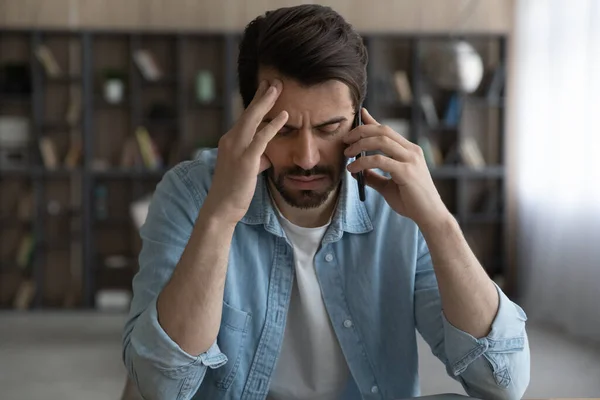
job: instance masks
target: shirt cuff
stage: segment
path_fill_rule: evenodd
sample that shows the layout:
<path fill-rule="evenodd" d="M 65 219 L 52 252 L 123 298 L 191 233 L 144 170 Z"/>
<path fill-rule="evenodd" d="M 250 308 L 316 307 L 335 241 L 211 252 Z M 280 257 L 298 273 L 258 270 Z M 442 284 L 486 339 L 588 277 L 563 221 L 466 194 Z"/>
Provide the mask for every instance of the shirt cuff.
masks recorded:
<path fill-rule="evenodd" d="M 171 339 L 158 322 L 156 303 L 156 298 L 150 302 L 150 303 L 144 312 L 139 316 L 132 334 L 131 343 L 135 353 L 162 371 L 173 374 L 186 374 L 189 368 L 197 365 L 202 364 L 213 369 L 224 365 L 227 361 L 226 355 L 222 353 L 216 341 L 206 352 L 196 356 L 191 355 L 183 350 L 178 344 Z"/>
<path fill-rule="evenodd" d="M 509 299 L 494 282 L 499 296 L 499 306 L 497 314 L 492 324 L 491 331 L 486 337 L 478 339 L 454 326 L 448 321 L 442 312 L 445 340 L 445 349 L 451 372 L 456 376 L 461 375 L 471 363 L 484 354 L 493 362 L 495 352 L 506 354 L 522 351 L 525 346 L 526 335 L 525 330 L 526 315 L 523 310 Z M 501 375 L 506 366 L 499 363 L 491 362 L 496 381 L 499 383 L 505 379 Z"/>

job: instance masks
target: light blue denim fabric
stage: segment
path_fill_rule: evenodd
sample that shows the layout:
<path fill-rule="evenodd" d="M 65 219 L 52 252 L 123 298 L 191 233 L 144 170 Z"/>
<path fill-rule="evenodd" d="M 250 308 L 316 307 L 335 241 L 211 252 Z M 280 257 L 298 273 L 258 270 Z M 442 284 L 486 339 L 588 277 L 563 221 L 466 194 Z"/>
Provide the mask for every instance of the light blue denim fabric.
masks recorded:
<path fill-rule="evenodd" d="M 445 364 L 448 374 L 459 381 L 471 396 L 487 399 L 520 399 L 529 383 L 530 356 L 525 327 L 526 316 L 521 308 L 509 300 L 499 288 L 500 306 L 489 336 L 478 339 L 452 326 L 444 317 L 434 271 L 426 243 L 414 222 L 395 213 L 378 193 L 368 188 L 366 202 L 359 201 L 354 179 L 347 172 L 343 179 L 338 206 L 315 258 L 315 266 L 325 305 L 351 373 L 343 399 L 397 399 L 419 396 L 417 331 L 423 336 L 434 354 Z M 216 341 L 207 352 L 198 356 L 187 354 L 168 336 L 157 321 L 156 299 L 170 277 L 190 237 L 196 217 L 210 186 L 216 158 L 216 149 L 203 152 L 196 160 L 181 163 L 167 173 L 156 189 L 146 221 L 140 232 L 143 247 L 139 257 L 140 269 L 133 282 L 134 296 L 123 336 L 123 358 L 129 372 L 147 399 L 265 399 L 281 347 L 294 277 L 293 252 L 273 209 L 264 178 L 260 176 L 249 210 L 236 228 L 231 245 L 224 296 L 221 327 Z"/>

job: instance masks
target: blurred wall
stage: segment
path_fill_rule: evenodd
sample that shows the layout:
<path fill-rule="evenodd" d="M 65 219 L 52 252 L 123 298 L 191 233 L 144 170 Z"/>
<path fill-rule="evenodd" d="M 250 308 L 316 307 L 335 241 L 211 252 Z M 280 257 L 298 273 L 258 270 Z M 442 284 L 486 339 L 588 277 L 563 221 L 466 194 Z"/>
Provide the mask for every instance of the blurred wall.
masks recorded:
<path fill-rule="evenodd" d="M 318 3 L 331 6 L 347 18 L 358 30 L 371 32 L 386 31 L 402 32 L 439 31 L 453 30 L 463 7 L 468 5 L 468 0 L 327 0 L 321 2 L 280 0 L 0 0 L 0 26 L 23 27 L 90 28 L 135 28 L 156 30 L 165 29 L 200 30 L 240 30 L 252 19 L 267 10 L 302 3 Z M 512 13 L 514 0 L 471 0 L 477 3 L 472 14 L 462 28 L 467 31 L 509 33 L 512 25 Z"/>

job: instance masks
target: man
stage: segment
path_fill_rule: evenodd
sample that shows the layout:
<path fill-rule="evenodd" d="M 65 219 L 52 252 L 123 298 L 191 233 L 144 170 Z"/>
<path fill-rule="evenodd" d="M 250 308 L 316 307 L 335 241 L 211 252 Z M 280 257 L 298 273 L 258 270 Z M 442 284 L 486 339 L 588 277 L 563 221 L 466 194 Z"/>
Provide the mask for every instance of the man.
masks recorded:
<path fill-rule="evenodd" d="M 365 96 L 367 55 L 359 35 L 334 10 L 312 4 L 272 11 L 248 24 L 241 43 L 238 69 L 240 88 L 246 109 L 233 128 L 220 139 L 218 151 L 206 151 L 196 160 L 182 163 L 169 171 L 158 185 L 141 235 L 143 244 L 130 315 L 124 331 L 124 361 L 144 397 L 151 399 L 398 399 L 419 395 L 416 329 L 420 332 L 435 354 L 471 396 L 489 399 L 520 399 L 529 381 L 529 355 L 523 311 L 509 300 L 489 278 L 469 248 L 459 228 L 436 191 L 420 148 L 378 122 L 360 105 Z M 365 202 L 359 201 L 355 177 L 362 170 L 368 187 Z M 361 112 L 364 125 L 351 129 L 356 112 Z M 372 154 L 353 160 L 363 150 Z M 376 170 L 387 172 L 391 179 L 379 174 Z"/>

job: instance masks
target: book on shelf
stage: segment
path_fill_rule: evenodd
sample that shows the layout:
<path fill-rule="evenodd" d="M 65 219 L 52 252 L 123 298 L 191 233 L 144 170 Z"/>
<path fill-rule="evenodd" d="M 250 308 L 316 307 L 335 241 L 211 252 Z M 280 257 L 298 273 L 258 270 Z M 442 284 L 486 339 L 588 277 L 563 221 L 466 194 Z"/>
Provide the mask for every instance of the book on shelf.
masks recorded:
<path fill-rule="evenodd" d="M 479 169 L 483 168 L 486 164 L 485 160 L 477 143 L 474 138 L 467 137 L 462 140 L 460 144 L 460 155 L 462 160 L 464 164 L 472 168 Z"/>
<path fill-rule="evenodd" d="M 462 100 L 458 93 L 453 93 L 448 102 L 444 117 L 444 123 L 448 126 L 458 126 L 461 118 L 462 110 Z"/>
<path fill-rule="evenodd" d="M 497 101 L 502 96 L 504 88 L 505 82 L 505 67 L 503 63 L 502 63 L 495 67 L 492 75 L 491 80 L 487 89 L 486 98 L 487 96 L 488 101 Z"/>
<path fill-rule="evenodd" d="M 47 75 L 51 77 L 57 77 L 61 75 L 61 69 L 57 61 L 52 52 L 47 46 L 43 45 L 39 45 L 35 51 L 36 56 L 44 68 Z"/>
<path fill-rule="evenodd" d="M 138 143 L 137 138 L 131 137 L 125 141 L 121 155 L 120 166 L 122 168 L 130 168 L 142 166 L 144 165 L 144 161 L 142 157 Z"/>
<path fill-rule="evenodd" d="M 82 102 L 81 101 L 81 90 L 77 89 L 78 90 L 71 90 L 71 95 L 69 102 L 67 111 L 65 117 L 66 120 L 70 126 L 76 126 L 80 119 Z"/>
<path fill-rule="evenodd" d="M 161 70 L 154 56 L 150 51 L 146 50 L 137 50 L 134 54 L 134 60 L 140 71 L 145 79 L 149 81 L 157 81 L 161 79 L 163 75 Z"/>
<path fill-rule="evenodd" d="M 408 104 L 412 102 L 413 97 L 411 88 L 407 73 L 403 70 L 399 70 L 394 73 L 393 77 L 394 79 L 394 83 L 400 102 L 404 104 Z"/>
<path fill-rule="evenodd" d="M 71 169 L 76 168 L 80 163 L 82 158 L 83 152 L 82 144 L 80 140 L 75 140 L 70 146 L 66 156 L 64 160 L 64 166 Z"/>
<path fill-rule="evenodd" d="M 30 308 L 32 303 L 35 296 L 36 286 L 34 282 L 30 280 L 23 280 L 20 284 L 17 290 L 14 298 L 13 307 L 18 310 L 25 310 Z"/>
<path fill-rule="evenodd" d="M 436 109 L 435 104 L 431 95 L 426 94 L 422 95 L 420 100 L 424 115 L 427 122 L 430 127 L 435 127 L 439 125 L 439 118 Z"/>
<path fill-rule="evenodd" d="M 28 267 L 32 261 L 35 244 L 33 235 L 30 232 L 22 236 L 16 256 L 16 263 L 19 268 L 24 269 Z"/>
<path fill-rule="evenodd" d="M 43 162 L 45 167 L 49 169 L 54 169 L 58 167 L 59 163 L 58 159 L 59 159 L 56 147 L 54 143 L 51 138 L 47 137 L 43 137 L 39 139 L 39 147 Z"/>
<path fill-rule="evenodd" d="M 427 164 L 430 168 L 438 166 L 444 163 L 443 156 L 441 150 L 438 145 L 426 137 L 421 137 L 419 140 L 419 144 L 423 151 L 424 156 Z"/>
<path fill-rule="evenodd" d="M 155 144 L 151 138 L 146 128 L 142 127 L 138 127 L 136 131 L 136 136 L 144 164 L 147 168 L 152 169 L 157 169 L 162 167 L 163 163 L 157 148 Z"/>

